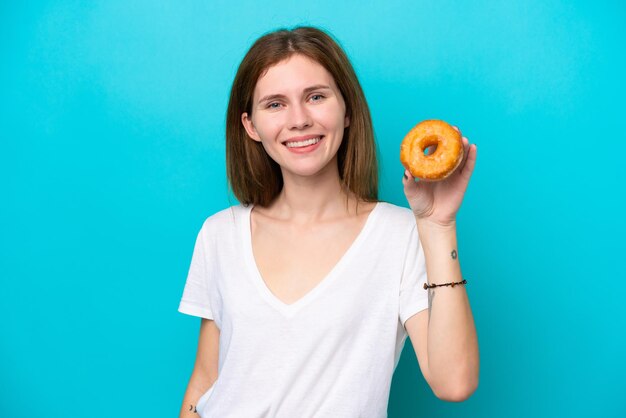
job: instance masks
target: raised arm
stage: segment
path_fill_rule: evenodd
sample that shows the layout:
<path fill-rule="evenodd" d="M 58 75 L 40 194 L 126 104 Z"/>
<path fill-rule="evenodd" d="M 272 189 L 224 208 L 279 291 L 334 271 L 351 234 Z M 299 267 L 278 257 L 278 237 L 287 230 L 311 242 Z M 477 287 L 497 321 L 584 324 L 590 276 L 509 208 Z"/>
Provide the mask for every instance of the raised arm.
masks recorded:
<path fill-rule="evenodd" d="M 418 313 L 405 322 L 405 327 L 414 347 L 422 373 L 436 395 L 443 400 L 461 401 L 468 398 L 477 388 L 479 375 L 479 356 L 477 335 L 465 285 L 437 287 L 423 291 L 429 291 L 429 309 Z M 404 191 L 416 220 L 420 242 L 424 252 L 428 279 L 431 284 L 458 283 L 464 279 L 461 272 L 457 243 L 456 218 L 476 162 L 477 149 L 475 144 L 470 144 L 467 138 L 462 137 L 464 149 L 464 160 L 453 174 L 441 181 L 416 181 L 407 169 L 403 179 Z"/>

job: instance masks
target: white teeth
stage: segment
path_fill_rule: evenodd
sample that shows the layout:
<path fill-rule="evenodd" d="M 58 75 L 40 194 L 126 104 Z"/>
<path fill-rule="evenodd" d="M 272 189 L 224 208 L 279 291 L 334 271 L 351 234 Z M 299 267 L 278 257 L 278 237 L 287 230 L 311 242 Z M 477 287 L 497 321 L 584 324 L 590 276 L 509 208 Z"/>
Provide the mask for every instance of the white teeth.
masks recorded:
<path fill-rule="evenodd" d="M 286 146 L 290 148 L 298 147 L 302 147 L 309 146 L 315 144 L 321 140 L 321 136 L 319 137 L 310 139 L 302 141 L 294 142 L 288 142 L 287 141 Z"/>

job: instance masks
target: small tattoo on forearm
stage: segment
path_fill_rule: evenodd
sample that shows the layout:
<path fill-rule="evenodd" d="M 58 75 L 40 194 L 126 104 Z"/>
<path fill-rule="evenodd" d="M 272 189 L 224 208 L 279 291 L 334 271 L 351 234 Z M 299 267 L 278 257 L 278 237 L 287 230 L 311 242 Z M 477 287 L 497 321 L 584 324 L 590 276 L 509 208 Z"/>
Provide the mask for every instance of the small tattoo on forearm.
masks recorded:
<path fill-rule="evenodd" d="M 454 249 L 451 253 L 451 255 L 452 259 L 456 260 L 457 258 L 457 251 L 455 250 Z"/>
<path fill-rule="evenodd" d="M 198 413 L 197 412 L 196 406 L 195 408 L 191 403 L 189 411 L 192 411 L 192 409 L 194 413 Z"/>

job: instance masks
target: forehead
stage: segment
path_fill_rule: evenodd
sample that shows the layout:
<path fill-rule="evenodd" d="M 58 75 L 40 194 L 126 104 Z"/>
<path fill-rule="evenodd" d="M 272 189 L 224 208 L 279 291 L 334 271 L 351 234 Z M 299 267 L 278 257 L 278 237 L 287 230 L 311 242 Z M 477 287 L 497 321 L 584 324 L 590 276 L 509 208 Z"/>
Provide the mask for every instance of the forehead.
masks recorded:
<path fill-rule="evenodd" d="M 254 96 L 255 101 L 263 95 L 270 94 L 296 92 L 315 84 L 325 84 L 330 86 L 336 88 L 334 80 L 331 74 L 319 63 L 305 56 L 299 54 L 295 54 L 290 57 L 268 68 L 266 72 L 259 78 L 255 87 Z"/>

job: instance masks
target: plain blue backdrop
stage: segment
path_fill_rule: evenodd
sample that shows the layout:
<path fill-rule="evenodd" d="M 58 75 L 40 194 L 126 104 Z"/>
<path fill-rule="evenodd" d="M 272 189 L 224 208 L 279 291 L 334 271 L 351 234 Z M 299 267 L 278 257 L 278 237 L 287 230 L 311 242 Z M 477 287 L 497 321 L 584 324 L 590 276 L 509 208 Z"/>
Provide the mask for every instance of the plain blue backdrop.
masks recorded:
<path fill-rule="evenodd" d="M 236 202 L 228 193 L 225 171 L 224 122 L 229 91 L 237 66 L 254 40 L 269 30 L 303 24 L 317 25 L 333 33 L 351 58 L 371 107 L 381 156 L 381 199 L 407 207 L 402 190 L 399 145 L 406 132 L 421 119 L 446 119 L 478 146 L 478 162 L 458 218 L 459 255 L 478 331 L 481 357 L 480 388 L 464 403 L 447 403 L 435 398 L 422 377 L 409 342 L 393 380 L 389 417 L 626 417 L 625 385 L 626 369 L 624 242 L 625 143 L 624 126 L 626 7 L 619 1 L 415 1 L 355 2 L 319 1 L 309 5 L 282 1 L 145 1 L 63 1 L 3 2 L 0 6 L 0 252 L 0 417 L 176 417 L 194 361 L 200 319 L 177 313 L 197 231 L 206 217 Z"/>

